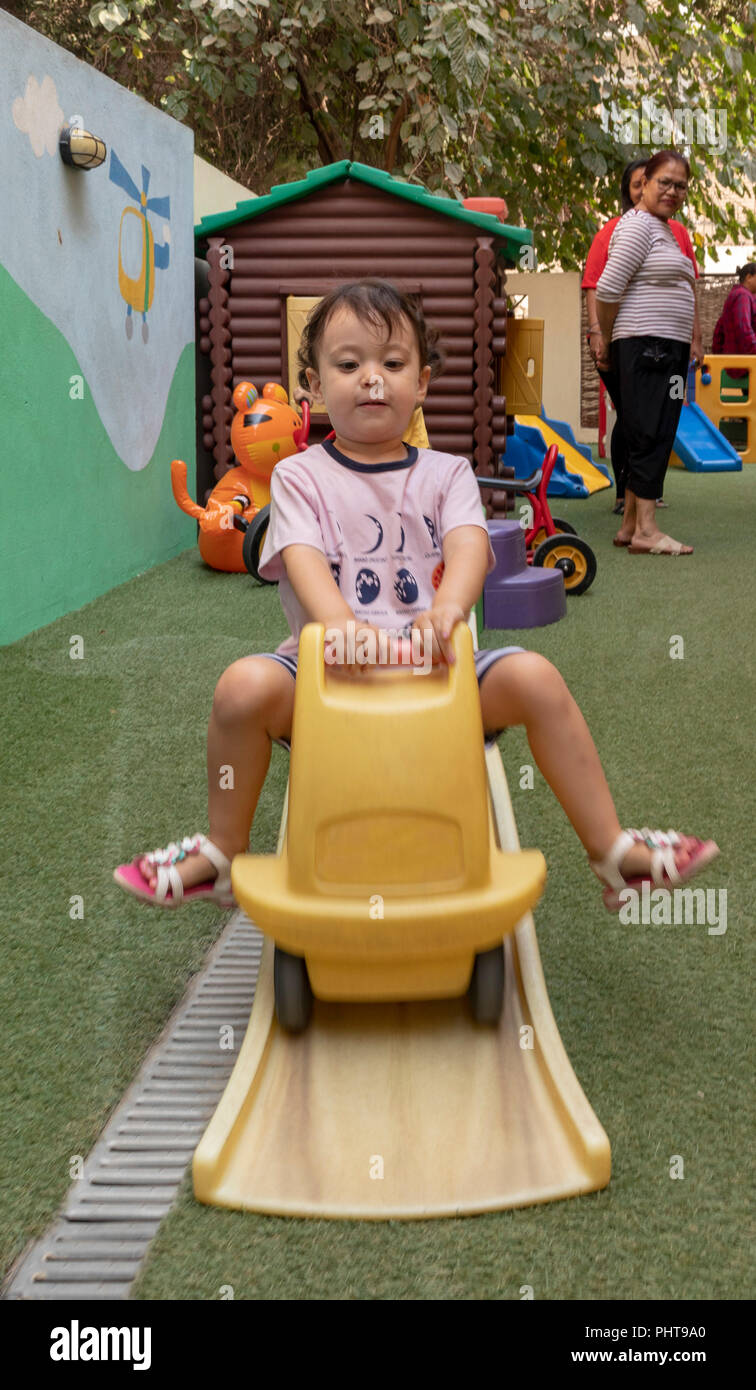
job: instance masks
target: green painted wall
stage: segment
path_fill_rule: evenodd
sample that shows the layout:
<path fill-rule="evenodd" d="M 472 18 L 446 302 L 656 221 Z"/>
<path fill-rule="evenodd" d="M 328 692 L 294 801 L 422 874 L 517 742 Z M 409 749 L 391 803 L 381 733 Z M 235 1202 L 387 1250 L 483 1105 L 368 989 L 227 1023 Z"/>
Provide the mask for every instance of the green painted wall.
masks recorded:
<path fill-rule="evenodd" d="M 3 349 L 0 355 L 0 547 L 3 595 L 0 616 L 0 642 L 10 642 L 103 594 L 110 588 L 196 544 L 196 525 L 175 506 L 170 485 L 170 462 L 175 456 L 187 460 L 190 481 L 195 474 L 195 388 L 194 345 L 189 342 L 180 356 L 168 398 L 161 435 L 149 464 L 142 471 L 129 471 L 113 449 L 84 380 L 83 399 L 71 399 L 70 378 L 83 374 L 65 338 L 0 266 L 0 321 L 3 325 Z"/>

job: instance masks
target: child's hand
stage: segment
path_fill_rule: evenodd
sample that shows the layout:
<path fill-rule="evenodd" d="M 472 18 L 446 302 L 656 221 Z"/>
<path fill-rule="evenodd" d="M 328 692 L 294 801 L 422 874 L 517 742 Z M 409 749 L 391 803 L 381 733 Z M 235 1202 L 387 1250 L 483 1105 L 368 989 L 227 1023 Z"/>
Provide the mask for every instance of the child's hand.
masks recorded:
<path fill-rule="evenodd" d="M 438 664 L 443 660 L 449 665 L 454 664 L 455 658 L 451 641 L 451 636 L 454 628 L 459 621 L 465 621 L 465 615 L 459 604 L 449 603 L 441 603 L 417 617 L 411 625 L 424 633 L 430 628 L 432 644 L 432 664 Z"/>

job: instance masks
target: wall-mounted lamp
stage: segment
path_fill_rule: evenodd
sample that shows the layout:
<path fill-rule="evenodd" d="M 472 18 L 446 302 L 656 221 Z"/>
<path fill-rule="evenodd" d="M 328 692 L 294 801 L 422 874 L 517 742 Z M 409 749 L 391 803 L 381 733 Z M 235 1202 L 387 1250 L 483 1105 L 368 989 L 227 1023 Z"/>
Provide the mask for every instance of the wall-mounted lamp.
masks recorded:
<path fill-rule="evenodd" d="M 105 143 L 85 130 L 80 116 L 72 116 L 68 124 L 61 132 L 59 140 L 59 149 L 62 160 L 69 166 L 84 169 L 94 169 L 104 162 L 107 152 Z"/>

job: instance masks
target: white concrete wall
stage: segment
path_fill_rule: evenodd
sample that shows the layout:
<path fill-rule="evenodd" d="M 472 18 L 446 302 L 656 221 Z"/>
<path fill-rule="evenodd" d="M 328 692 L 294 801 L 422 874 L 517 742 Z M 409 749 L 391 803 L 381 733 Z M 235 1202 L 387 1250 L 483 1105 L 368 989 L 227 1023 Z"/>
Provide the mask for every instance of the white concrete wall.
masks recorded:
<path fill-rule="evenodd" d="M 194 159 L 194 224 L 196 225 L 203 217 L 228 211 L 234 208 L 237 203 L 258 196 L 223 173 L 195 154 Z"/>
<path fill-rule="evenodd" d="M 543 406 L 548 416 L 569 422 L 579 442 L 592 443 L 596 441 L 596 431 L 583 429 L 580 424 L 580 368 L 581 274 L 574 272 L 537 272 L 523 273 L 507 271 L 506 292 L 511 297 L 528 296 L 528 317 L 544 319 Z"/>

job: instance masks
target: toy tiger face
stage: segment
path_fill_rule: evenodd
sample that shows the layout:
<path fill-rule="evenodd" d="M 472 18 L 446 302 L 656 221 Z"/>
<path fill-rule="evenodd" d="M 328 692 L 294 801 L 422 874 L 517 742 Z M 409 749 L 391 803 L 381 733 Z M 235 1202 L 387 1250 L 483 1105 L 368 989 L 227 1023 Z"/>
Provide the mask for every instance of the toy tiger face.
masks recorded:
<path fill-rule="evenodd" d="M 231 441 L 237 461 L 243 469 L 257 479 L 268 482 L 275 465 L 279 460 L 297 452 L 302 439 L 303 425 L 302 416 L 291 407 L 285 389 L 278 383 L 266 383 L 260 396 L 255 386 L 247 381 L 236 386 L 233 395 L 233 402 L 237 412 L 231 425 Z"/>

